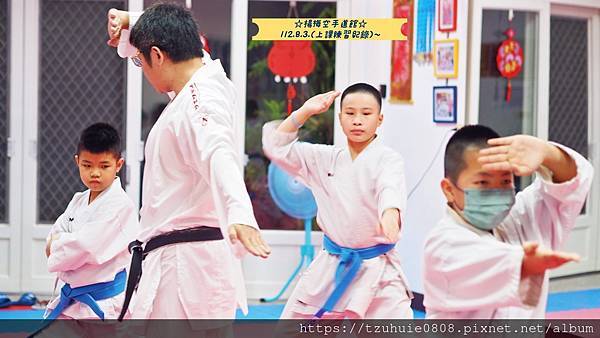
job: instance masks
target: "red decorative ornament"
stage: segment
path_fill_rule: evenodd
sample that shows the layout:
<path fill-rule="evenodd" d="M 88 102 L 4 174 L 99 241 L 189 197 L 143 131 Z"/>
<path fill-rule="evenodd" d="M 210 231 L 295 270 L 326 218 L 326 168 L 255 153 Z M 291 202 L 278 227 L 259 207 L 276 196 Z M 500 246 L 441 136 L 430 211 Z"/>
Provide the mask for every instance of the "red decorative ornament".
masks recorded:
<path fill-rule="evenodd" d="M 512 90 L 511 79 L 516 76 L 521 72 L 524 60 L 522 48 L 518 42 L 513 39 L 515 33 L 512 28 L 508 28 L 504 33 L 508 37 L 501 44 L 498 50 L 496 58 L 497 67 L 501 75 L 508 80 L 506 96 L 506 101 L 510 103 Z"/>
<path fill-rule="evenodd" d="M 209 53 L 211 52 L 211 49 L 210 49 L 207 37 L 202 33 L 200 33 L 200 38 L 203 45 L 203 50 L 204 50 Z"/>
<path fill-rule="evenodd" d="M 288 105 L 287 110 L 289 115 L 292 110 L 292 101 L 296 96 L 296 90 L 293 84 L 298 82 L 307 83 L 307 76 L 314 70 L 316 62 L 316 58 L 311 46 L 311 41 L 274 41 L 272 46 L 268 54 L 267 61 L 268 68 L 275 74 L 274 81 L 279 82 L 283 79 L 284 83 L 288 83 L 287 96 Z"/>

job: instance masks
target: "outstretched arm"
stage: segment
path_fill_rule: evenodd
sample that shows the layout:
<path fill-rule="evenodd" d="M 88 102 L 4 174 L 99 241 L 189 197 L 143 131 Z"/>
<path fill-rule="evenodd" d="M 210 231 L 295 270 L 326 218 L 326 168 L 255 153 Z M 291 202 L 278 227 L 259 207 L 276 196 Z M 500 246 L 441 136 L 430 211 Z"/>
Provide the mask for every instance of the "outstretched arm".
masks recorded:
<path fill-rule="evenodd" d="M 302 107 L 290 114 L 279 126 L 277 130 L 280 132 L 292 133 L 297 131 L 301 125 L 302 125 L 312 116 L 326 112 L 334 101 L 340 94 L 340 92 L 335 90 L 325 93 L 316 95 L 307 100 Z"/>

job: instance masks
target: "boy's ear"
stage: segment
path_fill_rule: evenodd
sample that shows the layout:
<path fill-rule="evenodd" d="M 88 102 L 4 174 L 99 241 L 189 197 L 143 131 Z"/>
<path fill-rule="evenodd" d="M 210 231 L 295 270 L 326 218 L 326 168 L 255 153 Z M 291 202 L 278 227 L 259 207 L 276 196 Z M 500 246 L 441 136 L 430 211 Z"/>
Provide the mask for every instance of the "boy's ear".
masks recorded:
<path fill-rule="evenodd" d="M 151 49 L 150 57 L 152 60 L 152 65 L 156 64 L 161 65 L 165 62 L 165 53 L 159 48 L 155 46 L 152 46 Z"/>
<path fill-rule="evenodd" d="M 454 203 L 455 199 L 452 188 L 452 184 L 448 178 L 443 178 L 440 184 L 442 191 L 446 198 L 448 203 Z"/>
<path fill-rule="evenodd" d="M 378 126 L 382 126 L 381 125 L 383 121 L 384 117 L 383 113 L 380 112 L 378 116 Z"/>
<path fill-rule="evenodd" d="M 118 159 L 116 164 L 117 174 L 120 171 L 124 163 L 124 157 L 123 159 L 122 157 Z"/>

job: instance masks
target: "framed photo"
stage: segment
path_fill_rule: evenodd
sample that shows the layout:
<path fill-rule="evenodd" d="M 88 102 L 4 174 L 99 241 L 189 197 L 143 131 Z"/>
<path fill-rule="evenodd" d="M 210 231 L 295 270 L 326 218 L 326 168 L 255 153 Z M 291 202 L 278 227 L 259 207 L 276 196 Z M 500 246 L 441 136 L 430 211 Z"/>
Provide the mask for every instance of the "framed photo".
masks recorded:
<path fill-rule="evenodd" d="M 438 78 L 456 78 L 458 75 L 458 39 L 451 39 L 449 40 L 435 40 L 433 53 L 434 55 L 434 75 Z"/>
<path fill-rule="evenodd" d="M 457 86 L 435 86 L 433 89 L 433 121 L 437 123 L 456 123 L 457 119 Z"/>
<path fill-rule="evenodd" d="M 457 0 L 438 0 L 438 30 L 441 32 L 447 32 L 456 31 L 457 19 Z"/>

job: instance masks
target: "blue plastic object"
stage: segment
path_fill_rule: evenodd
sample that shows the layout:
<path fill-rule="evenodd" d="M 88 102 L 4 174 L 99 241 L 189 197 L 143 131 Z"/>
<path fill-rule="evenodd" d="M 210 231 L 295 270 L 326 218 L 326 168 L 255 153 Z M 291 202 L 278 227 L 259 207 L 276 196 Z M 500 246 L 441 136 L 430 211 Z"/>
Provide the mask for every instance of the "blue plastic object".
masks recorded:
<path fill-rule="evenodd" d="M 0 293 L 0 308 L 7 307 L 11 305 L 12 303 L 10 299 L 6 294 Z"/>
<path fill-rule="evenodd" d="M 283 294 L 304 266 L 308 266 L 312 261 L 314 257 L 314 248 L 311 243 L 311 237 L 312 219 L 317 215 L 317 205 L 311 191 L 296 179 L 284 171 L 273 163 L 270 163 L 268 170 L 268 183 L 269 191 L 276 205 L 285 213 L 291 217 L 304 220 L 305 242 L 301 247 L 300 254 L 300 262 L 290 277 L 279 292 L 274 297 L 268 298 L 261 298 L 260 302 L 270 302 L 278 300 Z"/>
<path fill-rule="evenodd" d="M 20 296 L 19 300 L 15 301 L 14 302 L 9 299 L 7 295 L 3 294 L 0 294 L 0 308 L 3 308 L 13 306 L 31 306 L 36 304 L 37 300 L 36 296 L 32 293 L 25 293 Z"/>
<path fill-rule="evenodd" d="M 310 190 L 296 179 L 284 171 L 273 163 L 270 163 L 268 170 L 268 183 L 269 191 L 276 205 L 284 212 L 291 217 L 299 219 L 311 219 L 315 217 L 317 213 L 317 207 L 316 202 Z"/>
<path fill-rule="evenodd" d="M 19 299 L 15 302 L 13 302 L 13 305 L 32 306 L 36 304 L 37 302 L 37 297 L 32 293 L 28 292 L 21 295 Z"/>

